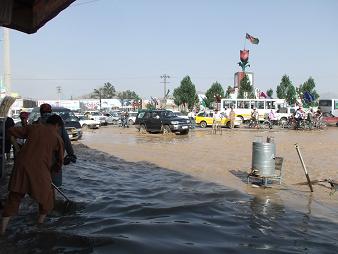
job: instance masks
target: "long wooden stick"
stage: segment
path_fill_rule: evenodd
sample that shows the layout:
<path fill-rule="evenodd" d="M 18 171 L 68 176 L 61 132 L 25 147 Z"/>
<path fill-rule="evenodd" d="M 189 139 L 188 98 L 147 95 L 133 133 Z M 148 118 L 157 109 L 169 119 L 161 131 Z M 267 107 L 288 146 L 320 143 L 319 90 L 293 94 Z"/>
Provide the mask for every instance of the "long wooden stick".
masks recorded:
<path fill-rule="evenodd" d="M 307 171 L 306 166 L 304 162 L 300 151 L 299 148 L 298 144 L 295 144 L 295 147 L 296 149 L 302 164 L 304 171 L 305 174 L 307 179 L 308 184 L 310 188 L 311 192 L 313 192 L 313 189 L 312 184 L 310 180 L 310 178 Z"/>
<path fill-rule="evenodd" d="M 52 182 L 51 185 L 52 183 L 53 188 L 54 188 L 68 201 L 66 202 L 70 202 L 70 201 L 64 193 Z"/>

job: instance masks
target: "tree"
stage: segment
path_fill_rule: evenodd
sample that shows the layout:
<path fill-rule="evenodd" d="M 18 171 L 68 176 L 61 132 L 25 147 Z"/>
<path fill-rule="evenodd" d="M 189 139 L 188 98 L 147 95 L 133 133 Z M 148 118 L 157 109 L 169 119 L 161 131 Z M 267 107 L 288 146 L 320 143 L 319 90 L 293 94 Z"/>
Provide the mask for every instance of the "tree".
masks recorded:
<path fill-rule="evenodd" d="M 93 93 L 89 96 L 92 98 L 96 98 L 107 99 L 114 98 L 116 94 L 116 92 L 115 88 L 111 83 L 107 82 L 108 83 L 104 83 L 104 86 L 97 89 L 94 89 Z"/>
<path fill-rule="evenodd" d="M 123 107 L 124 104 L 124 101 L 127 100 L 140 100 L 140 98 L 135 92 L 130 90 L 126 90 L 126 91 L 119 92 L 117 96 L 120 100 Z"/>
<path fill-rule="evenodd" d="M 205 94 L 207 98 L 206 102 L 206 106 L 208 107 L 216 101 L 217 103 L 219 99 L 224 97 L 224 91 L 221 85 L 221 84 L 216 81 L 216 82 L 213 83 L 211 87 L 207 90 L 206 94 Z"/>
<path fill-rule="evenodd" d="M 197 101 L 196 100 L 197 96 L 196 95 L 196 89 L 189 76 L 187 76 L 182 79 L 180 87 L 174 89 L 174 91 L 173 95 L 175 104 L 179 106 L 183 106 L 186 111 L 186 107 L 187 108 L 191 110 L 194 106 Z"/>
<path fill-rule="evenodd" d="M 273 94 L 273 89 L 269 88 L 271 89 L 266 90 L 268 91 L 266 92 L 268 97 L 271 98 L 272 98 Z"/>
<path fill-rule="evenodd" d="M 254 99 L 255 97 L 254 91 L 253 90 L 253 86 L 252 86 L 248 76 L 246 74 L 240 82 L 240 85 L 239 89 L 238 98 L 241 99 L 245 98 L 245 97 L 249 99 Z"/>
<path fill-rule="evenodd" d="M 291 80 L 290 82 L 289 75 L 288 77 L 285 73 L 282 78 L 280 84 L 281 85 L 278 85 L 276 90 L 277 96 L 277 98 L 282 99 L 286 99 L 287 97 L 287 92 L 290 86 L 293 86 Z"/>
<path fill-rule="evenodd" d="M 308 107 L 317 106 L 317 101 L 319 97 L 319 96 L 315 89 L 315 82 L 313 78 L 311 77 L 309 77 L 309 79 L 301 85 L 299 87 L 297 90 L 299 97 L 303 99 L 303 103 L 305 107 Z M 304 96 L 306 92 L 310 94 L 313 98 L 313 101 L 308 101 L 306 97 L 305 99 Z"/>
<path fill-rule="evenodd" d="M 287 93 L 286 100 L 289 105 L 291 105 L 295 104 L 297 99 L 297 95 L 295 87 L 292 85 L 288 88 Z"/>
<path fill-rule="evenodd" d="M 116 93 L 115 87 L 110 83 L 108 82 L 106 83 L 104 83 L 103 92 L 103 98 L 105 98 L 110 99 L 115 97 Z"/>
<path fill-rule="evenodd" d="M 232 86 L 229 85 L 227 88 L 226 92 L 225 93 L 225 98 L 228 99 L 230 98 L 230 94 L 234 91 L 233 90 Z"/>
<path fill-rule="evenodd" d="M 94 89 L 94 91 L 91 95 L 91 98 L 95 98 L 99 99 L 100 107 L 100 111 L 101 109 L 101 101 L 103 97 L 102 98 L 103 92 L 103 88 L 98 88 L 100 89 Z"/>

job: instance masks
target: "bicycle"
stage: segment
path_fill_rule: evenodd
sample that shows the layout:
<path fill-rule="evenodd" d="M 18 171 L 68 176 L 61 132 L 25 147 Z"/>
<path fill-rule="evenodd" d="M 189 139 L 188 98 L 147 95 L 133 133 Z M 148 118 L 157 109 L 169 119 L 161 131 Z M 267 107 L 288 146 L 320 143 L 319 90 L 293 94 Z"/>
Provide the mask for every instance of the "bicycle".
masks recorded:
<path fill-rule="evenodd" d="M 251 128 L 260 128 L 259 123 L 259 121 L 255 119 L 250 119 L 250 121 L 248 127 Z"/>

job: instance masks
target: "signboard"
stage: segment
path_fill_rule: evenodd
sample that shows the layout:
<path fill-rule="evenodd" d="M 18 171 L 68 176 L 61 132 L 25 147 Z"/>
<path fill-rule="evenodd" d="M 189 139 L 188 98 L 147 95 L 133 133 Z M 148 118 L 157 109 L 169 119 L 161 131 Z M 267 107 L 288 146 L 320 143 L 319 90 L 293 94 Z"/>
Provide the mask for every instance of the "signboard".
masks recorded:
<path fill-rule="evenodd" d="M 53 107 L 63 107 L 67 108 L 71 110 L 79 110 L 80 108 L 80 104 L 79 100 L 44 100 L 39 100 L 38 102 L 38 106 L 39 106 L 44 103 L 48 103 L 49 104 Z"/>

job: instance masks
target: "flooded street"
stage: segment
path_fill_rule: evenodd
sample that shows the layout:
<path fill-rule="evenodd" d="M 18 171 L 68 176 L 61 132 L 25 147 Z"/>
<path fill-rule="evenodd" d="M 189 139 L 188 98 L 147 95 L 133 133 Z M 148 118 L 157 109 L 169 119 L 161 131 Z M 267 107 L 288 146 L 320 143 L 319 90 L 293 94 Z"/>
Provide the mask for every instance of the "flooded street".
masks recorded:
<path fill-rule="evenodd" d="M 85 133 L 82 141 L 74 145 L 79 162 L 64 167 L 64 179 L 63 190 L 70 199 L 76 202 L 76 209 L 61 216 L 59 211 L 50 216 L 45 225 L 39 228 L 35 226 L 36 210 L 29 199 L 25 200 L 19 215 L 10 222 L 7 238 L 0 238 L 1 253 L 195 253 L 336 253 L 338 233 L 338 194 L 329 195 L 330 190 L 322 186 L 314 185 L 315 192 L 311 194 L 307 186 L 295 184 L 306 180 L 293 144 L 298 142 L 301 147 L 304 159 L 312 179 L 337 176 L 336 152 L 338 147 L 337 134 L 338 128 L 311 132 L 276 131 L 268 132 L 245 130 L 224 130 L 222 135 L 211 135 L 209 130 L 196 130 L 185 136 L 153 134 L 139 135 L 134 128 L 124 129 L 108 127 Z M 277 154 L 285 158 L 283 185 L 274 184 L 268 189 L 256 188 L 246 184 L 246 172 L 250 170 L 252 142 L 256 135 L 263 136 L 273 136 L 277 145 Z"/>

